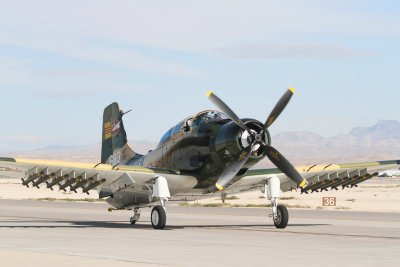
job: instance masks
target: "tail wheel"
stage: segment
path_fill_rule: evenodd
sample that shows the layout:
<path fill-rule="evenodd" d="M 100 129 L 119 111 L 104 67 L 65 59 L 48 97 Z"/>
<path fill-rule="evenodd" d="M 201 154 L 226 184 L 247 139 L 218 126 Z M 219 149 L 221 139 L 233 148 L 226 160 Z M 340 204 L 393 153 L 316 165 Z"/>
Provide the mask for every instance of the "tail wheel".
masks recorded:
<path fill-rule="evenodd" d="M 158 205 L 159 206 L 154 206 L 151 213 L 151 222 L 154 229 L 164 229 L 166 224 L 166 214 L 165 210 L 162 206 Z"/>
<path fill-rule="evenodd" d="M 289 218 L 289 214 L 287 209 L 286 207 L 282 205 L 278 205 L 277 208 L 277 215 L 275 219 L 274 217 L 274 223 L 275 227 L 279 229 L 283 229 L 287 226 Z"/>

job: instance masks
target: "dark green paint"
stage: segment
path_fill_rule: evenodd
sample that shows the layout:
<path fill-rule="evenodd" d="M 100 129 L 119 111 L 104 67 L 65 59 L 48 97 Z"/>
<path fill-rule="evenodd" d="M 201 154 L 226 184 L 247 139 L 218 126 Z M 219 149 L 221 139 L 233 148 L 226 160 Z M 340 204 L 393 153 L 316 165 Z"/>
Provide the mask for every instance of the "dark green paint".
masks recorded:
<path fill-rule="evenodd" d="M 170 172 L 190 175 L 196 177 L 198 180 L 197 188 L 207 188 L 213 186 L 229 162 L 237 159 L 244 149 L 241 144 L 240 137 L 243 130 L 232 121 L 224 117 L 224 114 L 216 111 L 205 111 L 186 119 L 170 129 L 167 132 L 162 138 L 157 148 L 151 151 L 146 155 L 138 157 L 138 156 L 131 158 L 124 154 L 118 166 L 120 170 L 128 169 L 127 165 L 134 166 L 141 166 L 159 171 L 171 170 Z M 104 129 L 103 131 L 103 145 L 102 162 L 115 163 L 114 159 L 110 161 L 116 154 L 120 154 L 122 149 L 131 150 L 134 155 L 138 155 L 130 149 L 126 143 L 126 139 L 121 139 L 117 142 L 114 142 L 114 134 L 112 138 L 112 147 L 109 140 L 104 140 Z M 239 176 L 243 176 L 247 170 L 265 157 L 264 152 L 260 150 L 253 154 L 239 173 Z M 105 113 L 105 118 L 103 124 L 111 117 L 120 121 L 123 128 L 122 118 L 117 111 L 118 105 L 115 103 L 106 108 Z M 252 129 L 259 131 L 262 129 L 262 124 L 258 121 L 250 119 L 242 120 Z M 269 143 L 270 137 L 267 132 L 266 142 Z M 125 129 L 121 132 L 125 135 Z"/>

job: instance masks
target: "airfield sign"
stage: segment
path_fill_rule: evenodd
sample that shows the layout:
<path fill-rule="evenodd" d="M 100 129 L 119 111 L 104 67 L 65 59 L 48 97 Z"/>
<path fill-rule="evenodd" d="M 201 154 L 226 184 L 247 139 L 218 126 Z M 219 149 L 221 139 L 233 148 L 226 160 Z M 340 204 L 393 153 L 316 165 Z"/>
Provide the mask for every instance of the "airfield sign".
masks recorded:
<path fill-rule="evenodd" d="M 336 206 L 336 197 L 323 197 L 322 200 L 322 206 Z"/>

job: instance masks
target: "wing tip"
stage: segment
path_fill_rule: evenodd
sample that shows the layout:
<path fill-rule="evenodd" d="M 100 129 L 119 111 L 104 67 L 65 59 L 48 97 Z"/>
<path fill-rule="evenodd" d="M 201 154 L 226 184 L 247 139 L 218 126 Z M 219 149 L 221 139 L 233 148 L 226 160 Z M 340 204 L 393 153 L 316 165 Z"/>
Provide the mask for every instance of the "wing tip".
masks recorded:
<path fill-rule="evenodd" d="M 293 87 L 289 87 L 288 89 L 291 93 L 292 91 L 292 94 L 295 94 L 295 89 Z"/>
<path fill-rule="evenodd" d="M 0 157 L 0 161 L 7 162 L 16 162 L 16 159 L 7 157 Z"/>

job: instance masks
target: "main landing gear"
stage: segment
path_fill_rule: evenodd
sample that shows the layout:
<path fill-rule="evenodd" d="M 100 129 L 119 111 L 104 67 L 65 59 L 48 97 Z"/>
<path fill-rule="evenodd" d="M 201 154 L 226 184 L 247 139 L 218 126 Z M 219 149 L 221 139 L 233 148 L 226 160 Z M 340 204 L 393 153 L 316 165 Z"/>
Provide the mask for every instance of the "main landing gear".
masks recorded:
<path fill-rule="evenodd" d="M 151 213 L 151 223 L 154 229 L 164 229 L 166 225 L 166 214 L 165 203 L 163 207 L 163 205 L 158 205 L 153 207 Z M 134 210 L 134 214 L 130 219 L 130 224 L 134 226 L 139 219 L 140 217 L 140 212 L 139 208 L 135 208 Z"/>
<path fill-rule="evenodd" d="M 156 205 L 158 206 L 154 206 L 151 212 L 151 222 L 154 229 L 164 229 L 166 224 L 166 213 L 165 208 L 160 205 Z"/>
<path fill-rule="evenodd" d="M 154 229 L 164 229 L 166 225 L 166 203 L 170 197 L 170 194 L 166 178 L 161 176 L 157 176 L 159 177 L 154 177 L 154 182 L 152 196 L 154 200 L 154 198 L 159 199 L 160 205 L 153 206 L 151 213 L 151 223 Z M 134 210 L 134 215 L 130 219 L 130 223 L 133 225 L 139 220 L 140 216 L 140 211 L 137 206 Z"/>
<path fill-rule="evenodd" d="M 160 205 L 153 206 L 151 213 L 151 223 L 154 229 L 164 229 L 166 225 L 166 203 L 170 197 L 167 181 L 164 177 L 160 176 L 154 178 L 155 182 L 153 186 L 153 192 L 152 197 L 160 200 Z M 265 193 L 267 197 L 271 202 L 272 209 L 272 213 L 270 216 L 273 220 L 275 227 L 279 229 L 283 229 L 287 227 L 288 223 L 289 217 L 288 211 L 286 207 L 282 205 L 278 205 L 278 200 L 280 192 L 280 181 L 278 177 L 271 177 L 268 182 L 265 186 Z M 133 225 L 139 220 L 140 216 L 140 211 L 138 207 L 133 210 L 134 214 L 130 219 L 130 223 Z"/>
<path fill-rule="evenodd" d="M 153 198 L 158 198 L 160 202 L 160 205 L 154 206 L 151 213 L 151 222 L 154 229 L 164 229 L 166 224 L 166 203 L 170 197 L 170 194 L 167 181 L 165 177 L 159 176 L 154 178 L 155 182 L 153 186 L 153 195 L 152 193 Z"/>
<path fill-rule="evenodd" d="M 271 201 L 272 209 L 272 216 L 273 222 L 276 228 L 281 229 L 285 229 L 288 224 L 289 216 L 288 211 L 286 207 L 282 205 L 277 205 L 277 201 L 279 197 L 280 189 L 280 182 L 279 178 L 275 177 L 273 177 L 268 180 L 268 184 L 266 184 L 265 191 L 267 198 Z"/>
<path fill-rule="evenodd" d="M 276 212 L 273 212 L 272 216 L 275 227 L 279 229 L 285 229 L 288 223 L 289 217 L 288 211 L 286 207 L 282 205 L 277 205 L 275 209 L 276 209 Z"/>

